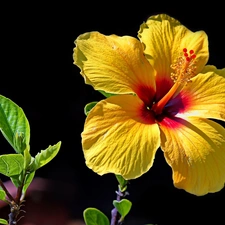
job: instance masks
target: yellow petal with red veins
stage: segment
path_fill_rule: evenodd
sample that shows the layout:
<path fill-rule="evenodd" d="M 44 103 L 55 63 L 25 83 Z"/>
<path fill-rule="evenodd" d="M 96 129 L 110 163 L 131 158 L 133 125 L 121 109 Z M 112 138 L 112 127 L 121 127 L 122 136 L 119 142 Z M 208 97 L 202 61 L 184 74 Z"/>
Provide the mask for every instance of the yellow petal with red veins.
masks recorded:
<path fill-rule="evenodd" d="M 150 169 L 153 163 L 156 151 L 159 147 L 160 141 L 160 135 L 158 126 L 155 122 L 153 116 L 149 115 L 147 120 L 143 116 L 143 102 L 138 97 L 131 95 L 124 95 L 120 96 L 114 96 L 100 102 L 91 110 L 86 119 L 84 130 L 82 133 L 82 142 L 83 150 L 86 161 L 86 165 L 95 172 L 101 175 L 108 173 L 112 173 L 121 175 L 126 179 L 133 179 L 139 177 Z"/>
<path fill-rule="evenodd" d="M 193 32 L 184 26 L 177 20 L 167 15 L 163 14 L 158 15 L 149 17 L 147 21 L 141 25 L 138 35 L 139 39 L 144 43 L 145 47 L 144 51 L 149 61 L 154 68 L 157 72 L 157 79 L 161 79 L 164 77 L 170 77 L 172 70 L 170 66 L 173 64 L 183 51 L 185 47 L 188 51 L 193 50 L 196 55 L 196 73 L 200 72 L 208 61 L 209 54 L 208 51 L 208 39 L 206 33 L 203 31 Z"/>
<path fill-rule="evenodd" d="M 186 120 L 179 118 L 175 118 L 173 121 L 168 119 L 164 120 L 160 125 L 161 131 L 161 148 L 163 149 L 166 161 L 172 168 L 174 185 L 178 188 L 183 189 L 190 193 L 200 196 L 211 192 L 212 193 L 219 191 L 224 187 L 225 179 L 225 129 L 217 123 L 203 118 L 190 117 Z"/>
<path fill-rule="evenodd" d="M 85 83 L 92 85 L 97 90 L 102 90 L 109 93 L 120 94 L 133 93 L 141 86 L 148 86 L 155 90 L 155 83 L 154 79 L 155 73 L 143 53 L 143 45 L 135 38 L 128 36 L 121 37 L 114 35 L 106 36 L 97 32 L 91 32 L 80 35 L 76 40 L 73 57 L 74 59 L 74 64 L 78 66 L 81 70 L 81 73 L 85 79 Z"/>
<path fill-rule="evenodd" d="M 184 98 L 189 99 L 186 104 L 186 108 L 185 112 L 178 116 L 181 117 L 192 116 L 197 116 L 206 118 L 210 118 L 222 120 L 225 120 L 225 69 L 217 69 L 213 66 L 206 66 L 202 72 L 192 79 L 192 82 L 188 83 L 181 92 L 181 94 Z"/>

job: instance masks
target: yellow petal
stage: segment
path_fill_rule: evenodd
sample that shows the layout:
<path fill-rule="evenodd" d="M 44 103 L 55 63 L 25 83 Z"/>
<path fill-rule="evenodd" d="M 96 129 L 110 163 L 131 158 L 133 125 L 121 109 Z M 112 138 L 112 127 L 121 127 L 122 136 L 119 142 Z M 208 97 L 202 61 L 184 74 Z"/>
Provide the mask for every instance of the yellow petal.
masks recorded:
<path fill-rule="evenodd" d="M 178 188 L 183 189 L 192 194 L 200 196 L 211 192 L 212 193 L 219 191 L 224 187 L 225 177 L 225 129 L 217 123 L 203 118 L 190 117 L 186 120 L 179 118 L 174 119 L 173 121 L 169 119 L 164 120 L 161 124 L 161 146 L 164 152 L 165 158 L 168 163 L 172 168 L 174 185 Z"/>
<path fill-rule="evenodd" d="M 126 179 L 133 179 L 140 176 L 149 170 L 153 163 L 156 151 L 159 146 L 159 141 L 160 137 L 158 125 L 154 121 L 154 117 L 149 116 L 148 122 L 141 117 L 142 112 L 143 102 L 138 97 L 131 95 L 117 95 L 101 101 L 91 110 L 86 119 L 84 130 L 82 133 L 82 142 L 83 150 L 86 161 L 86 165 L 95 172 L 101 175 L 108 173 L 112 173 L 121 175 Z"/>
<path fill-rule="evenodd" d="M 106 36 L 97 32 L 91 32 L 80 35 L 76 40 L 73 57 L 74 59 L 74 64 L 78 66 L 81 70 L 81 73 L 85 79 L 85 83 L 92 85 L 97 90 L 102 90 L 109 93 L 120 94 L 133 93 L 143 85 L 155 88 L 154 73 L 153 69 L 145 57 L 144 57 L 142 44 L 135 38 L 127 36 L 120 37 L 115 35 Z"/>
<path fill-rule="evenodd" d="M 207 36 L 204 31 L 193 32 L 188 29 L 175 19 L 167 15 L 163 14 L 158 15 L 149 17 L 147 21 L 141 25 L 138 35 L 139 39 L 144 43 L 145 47 L 144 51 L 149 61 L 153 66 L 157 72 L 157 79 L 161 79 L 165 77 L 169 77 L 172 71 L 170 67 L 173 62 L 178 58 L 185 48 L 189 50 L 194 50 L 196 55 L 196 59 L 197 73 L 203 69 L 208 60 L 208 40 Z"/>
<path fill-rule="evenodd" d="M 217 69 L 213 66 L 206 66 L 202 72 L 192 79 L 192 82 L 188 83 L 182 91 L 181 94 L 184 98 L 188 99 L 185 112 L 178 116 L 182 117 L 191 116 L 197 116 L 207 118 L 211 118 L 216 119 L 225 120 L 225 69 Z"/>

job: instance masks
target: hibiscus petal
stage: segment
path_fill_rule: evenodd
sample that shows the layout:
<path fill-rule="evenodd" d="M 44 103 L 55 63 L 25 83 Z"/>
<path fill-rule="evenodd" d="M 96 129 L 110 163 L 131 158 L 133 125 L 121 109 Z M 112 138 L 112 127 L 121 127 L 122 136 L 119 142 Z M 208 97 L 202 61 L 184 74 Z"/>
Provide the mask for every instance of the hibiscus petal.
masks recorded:
<path fill-rule="evenodd" d="M 86 161 L 86 165 L 95 172 L 101 175 L 108 173 L 112 173 L 121 175 L 126 179 L 133 179 L 140 176 L 149 170 L 153 163 L 156 151 L 158 149 L 160 140 L 160 135 L 158 126 L 155 122 L 153 116 L 149 115 L 148 120 L 143 119 L 142 116 L 143 102 L 138 97 L 131 95 L 123 95 L 121 96 L 114 96 L 100 102 L 91 110 L 86 119 L 84 129 L 82 133 L 82 142 L 83 150 Z"/>
<path fill-rule="evenodd" d="M 144 85 L 155 89 L 155 84 L 154 77 L 155 73 L 143 53 L 143 46 L 137 39 L 127 36 L 120 37 L 115 35 L 106 36 L 97 32 L 91 32 L 80 35 L 75 42 L 76 46 L 73 53 L 74 63 L 81 69 L 81 73 L 85 79 L 85 83 L 92 85 L 97 90 L 102 90 L 109 93 L 119 94 L 134 93 L 139 87 Z"/>
<path fill-rule="evenodd" d="M 212 193 L 219 191 L 224 187 L 225 177 L 225 129 L 215 122 L 204 118 L 190 117 L 186 120 L 179 118 L 175 118 L 172 120 L 168 118 L 163 120 L 160 124 L 161 131 L 161 146 L 164 152 L 165 158 L 167 162 L 172 168 L 174 185 L 178 188 L 183 189 L 190 193 L 201 196 L 211 192 Z"/>
<path fill-rule="evenodd" d="M 213 66 L 206 66 L 202 72 L 192 79 L 192 82 L 188 83 L 181 92 L 182 99 L 186 99 L 185 104 L 185 108 L 184 112 L 179 117 L 193 116 L 197 116 L 207 118 L 219 119 L 225 121 L 225 69 L 217 69 Z M 175 99 L 171 101 L 171 109 L 173 106 L 172 102 L 176 100 Z"/>
<path fill-rule="evenodd" d="M 184 47 L 190 50 L 194 50 L 196 57 L 196 61 L 197 73 L 203 69 L 208 60 L 209 55 L 208 50 L 208 39 L 206 33 L 202 31 L 193 32 L 188 29 L 175 19 L 165 14 L 160 14 L 158 15 L 149 17 L 147 21 L 141 25 L 138 35 L 139 39 L 144 43 L 145 47 L 144 51 L 148 59 L 151 64 L 157 72 L 157 80 L 170 77 L 172 70 L 170 66 L 173 64 L 183 51 Z"/>

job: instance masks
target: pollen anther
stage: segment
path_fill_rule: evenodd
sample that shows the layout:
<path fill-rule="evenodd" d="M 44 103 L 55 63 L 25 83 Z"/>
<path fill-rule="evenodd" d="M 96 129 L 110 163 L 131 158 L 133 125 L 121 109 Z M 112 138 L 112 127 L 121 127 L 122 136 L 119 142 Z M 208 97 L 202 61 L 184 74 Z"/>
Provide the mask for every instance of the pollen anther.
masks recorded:
<path fill-rule="evenodd" d="M 196 56 L 194 53 L 194 50 L 192 50 L 188 51 L 187 48 L 184 48 L 183 50 L 183 54 L 177 58 L 177 59 L 171 66 L 171 67 L 174 71 L 171 74 L 171 79 L 175 82 L 187 82 L 187 83 L 191 81 L 191 78 L 195 76 L 196 64 L 195 60 Z"/>

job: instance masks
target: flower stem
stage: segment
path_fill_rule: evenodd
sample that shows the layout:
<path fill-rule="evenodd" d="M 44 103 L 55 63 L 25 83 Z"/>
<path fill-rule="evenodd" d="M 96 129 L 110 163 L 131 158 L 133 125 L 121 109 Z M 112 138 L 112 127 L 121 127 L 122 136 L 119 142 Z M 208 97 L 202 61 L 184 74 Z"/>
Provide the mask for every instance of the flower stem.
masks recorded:
<path fill-rule="evenodd" d="M 109 225 L 116 225 L 118 224 L 119 216 L 118 212 L 116 208 L 113 208 L 111 212 L 111 224 Z M 117 194 L 116 200 L 119 201 L 120 201 L 122 196 L 123 196 L 123 194 L 120 190 L 120 188 L 117 189 L 119 190 L 115 193 Z"/>

